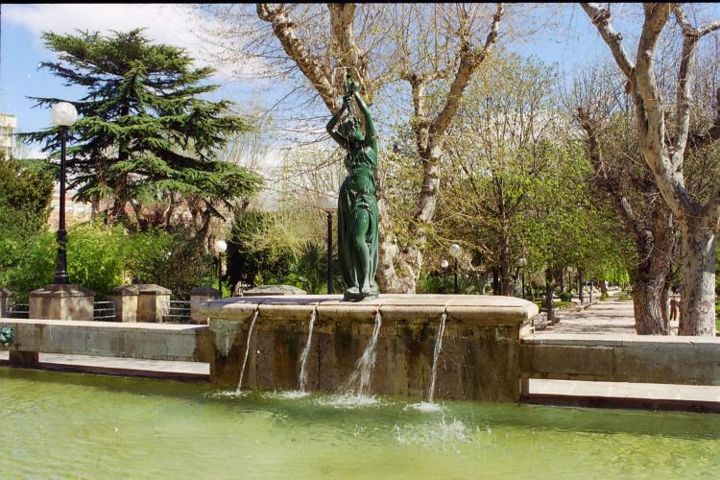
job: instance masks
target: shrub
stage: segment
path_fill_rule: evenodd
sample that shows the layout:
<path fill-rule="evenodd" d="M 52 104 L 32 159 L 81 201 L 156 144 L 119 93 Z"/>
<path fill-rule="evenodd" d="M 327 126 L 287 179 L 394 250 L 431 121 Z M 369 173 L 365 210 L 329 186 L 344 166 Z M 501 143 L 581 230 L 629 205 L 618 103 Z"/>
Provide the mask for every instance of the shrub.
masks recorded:
<path fill-rule="evenodd" d="M 571 292 L 567 292 L 563 291 L 564 292 L 560 292 L 559 297 L 560 301 L 563 302 L 570 302 L 572 297 L 570 293 Z"/>

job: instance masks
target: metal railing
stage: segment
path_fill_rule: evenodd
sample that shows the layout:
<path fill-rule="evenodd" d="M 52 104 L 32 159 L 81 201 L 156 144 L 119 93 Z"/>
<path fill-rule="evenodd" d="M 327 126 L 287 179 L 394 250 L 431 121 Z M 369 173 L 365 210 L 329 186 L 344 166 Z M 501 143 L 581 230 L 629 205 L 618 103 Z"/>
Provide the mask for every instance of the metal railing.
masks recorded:
<path fill-rule="evenodd" d="M 112 321 L 116 320 L 115 302 L 111 301 L 98 301 L 94 303 L 94 311 L 93 320 L 100 321 Z"/>
<path fill-rule="evenodd" d="M 167 304 L 163 314 L 163 323 L 186 323 L 190 321 L 190 301 L 180 300 L 172 300 Z"/>
<path fill-rule="evenodd" d="M 8 318 L 29 319 L 29 304 L 21 303 L 14 303 L 9 307 L 7 314 Z"/>

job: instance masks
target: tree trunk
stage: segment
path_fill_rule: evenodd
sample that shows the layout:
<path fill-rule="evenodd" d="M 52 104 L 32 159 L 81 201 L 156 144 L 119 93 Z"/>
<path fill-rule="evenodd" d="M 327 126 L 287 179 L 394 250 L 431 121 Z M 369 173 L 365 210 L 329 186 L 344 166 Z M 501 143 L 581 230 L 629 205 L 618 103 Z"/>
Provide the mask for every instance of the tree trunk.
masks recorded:
<path fill-rule="evenodd" d="M 583 274 L 583 270 L 582 268 L 578 268 L 578 292 L 580 304 L 583 305 L 584 303 L 584 292 L 583 287 L 584 287 L 583 283 L 584 281 Z"/>
<path fill-rule="evenodd" d="M 601 295 L 606 298 L 608 297 L 607 281 L 603 279 L 599 281 L 601 291 Z"/>
<path fill-rule="evenodd" d="M 550 324 L 556 323 L 556 318 L 555 311 L 553 303 L 553 294 L 555 286 L 556 270 L 548 268 L 546 271 L 546 280 L 545 303 L 545 307 L 547 311 L 547 319 Z"/>
<path fill-rule="evenodd" d="M 641 282 L 639 276 L 637 281 L 633 283 L 633 302 L 635 318 L 635 330 L 638 335 L 660 335 L 665 333 L 662 314 L 665 288 L 665 278 L 657 278 L 653 280 L 644 279 Z"/>
<path fill-rule="evenodd" d="M 499 270 L 496 266 L 492 270 L 492 274 L 493 278 L 492 283 L 493 295 L 500 295 L 502 294 L 501 289 L 501 284 L 500 279 Z"/>
<path fill-rule="evenodd" d="M 507 226 L 504 225 L 500 232 L 500 253 L 499 257 L 500 269 L 500 295 L 505 295 L 507 296 L 512 295 L 512 290 L 513 282 L 511 274 L 510 257 L 510 240 Z"/>
<path fill-rule="evenodd" d="M 679 335 L 715 335 L 715 278 L 717 237 L 714 229 L 706 217 L 694 221 L 690 220 L 681 221 L 683 260 L 684 285 L 681 296 Z"/>

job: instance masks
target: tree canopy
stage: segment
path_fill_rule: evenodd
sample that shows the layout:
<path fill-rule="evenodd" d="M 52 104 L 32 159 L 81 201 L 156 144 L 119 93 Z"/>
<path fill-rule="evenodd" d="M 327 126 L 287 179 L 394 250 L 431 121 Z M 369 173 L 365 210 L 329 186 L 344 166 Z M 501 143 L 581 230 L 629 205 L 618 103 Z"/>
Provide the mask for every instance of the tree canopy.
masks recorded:
<path fill-rule="evenodd" d="M 246 169 L 218 159 L 219 153 L 232 137 L 250 130 L 252 125 L 232 111 L 232 103 L 226 100 L 212 101 L 204 98 L 219 86 L 205 82 L 214 71 L 209 67 L 196 68 L 191 57 L 182 49 L 170 45 L 150 43 L 140 28 L 129 32 L 114 32 L 108 36 L 82 31 L 75 35 L 48 33 L 43 35 L 47 47 L 58 54 L 58 61 L 44 62 L 40 65 L 64 80 L 66 85 L 84 87 L 87 93 L 74 103 L 81 118 L 69 131 L 68 166 L 69 186 L 77 189 L 77 199 L 98 205 L 100 201 L 109 201 L 107 212 L 111 219 L 122 217 L 129 202 L 138 216 L 142 205 L 164 203 L 171 214 L 178 201 L 202 199 L 208 212 L 217 213 L 212 203 L 232 204 L 233 200 L 253 194 L 259 187 L 261 178 Z M 55 154 L 59 147 L 60 137 L 57 127 L 22 135 L 25 142 L 44 142 L 44 152 Z M 57 98 L 32 97 L 37 106 L 48 107 L 57 102 Z"/>

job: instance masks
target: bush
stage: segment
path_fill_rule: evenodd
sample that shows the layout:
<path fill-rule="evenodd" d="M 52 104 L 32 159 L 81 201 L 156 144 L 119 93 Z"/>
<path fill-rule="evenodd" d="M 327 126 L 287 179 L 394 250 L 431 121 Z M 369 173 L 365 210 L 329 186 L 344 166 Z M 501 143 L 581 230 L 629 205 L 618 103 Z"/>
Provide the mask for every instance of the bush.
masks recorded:
<path fill-rule="evenodd" d="M 563 291 L 564 292 L 560 292 L 559 297 L 559 298 L 561 302 L 571 302 L 571 297 L 572 299 L 571 293 Z"/>
<path fill-rule="evenodd" d="M 155 283 L 171 289 L 174 295 L 187 297 L 191 289 L 197 286 L 214 283 L 216 279 L 214 258 L 205 252 L 202 238 L 196 238 L 184 231 L 172 233 L 160 230 L 129 235 L 121 225 L 109 226 L 99 222 L 90 222 L 73 226 L 68 230 L 67 263 L 71 282 L 90 289 L 100 298 L 107 296 L 115 288 L 127 283 Z M 54 282 L 55 262 L 57 247 L 54 233 L 46 231 L 33 237 L 22 253 L 16 266 L 5 274 L 5 284 L 21 299 L 26 299 L 30 291 Z"/>

